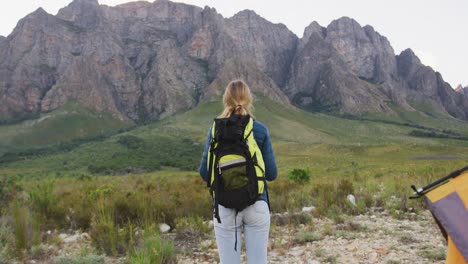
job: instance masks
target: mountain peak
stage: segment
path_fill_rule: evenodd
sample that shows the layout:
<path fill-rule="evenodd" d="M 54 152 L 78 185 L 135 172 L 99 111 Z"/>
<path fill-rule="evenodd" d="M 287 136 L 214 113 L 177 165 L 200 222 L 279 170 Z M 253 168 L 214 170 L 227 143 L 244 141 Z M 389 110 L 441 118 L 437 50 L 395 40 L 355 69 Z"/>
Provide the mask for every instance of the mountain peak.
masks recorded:
<path fill-rule="evenodd" d="M 305 28 L 302 39 L 303 39 L 304 42 L 308 42 L 307 41 L 313 33 L 317 33 L 321 36 L 324 37 L 326 29 L 319 24 L 318 22 L 314 21 L 310 24 L 310 25 Z"/>
<path fill-rule="evenodd" d="M 403 50 L 398 57 L 407 61 L 410 61 L 414 63 L 421 64 L 421 62 L 419 58 L 416 55 L 412 49 L 408 48 L 408 49 Z"/>
<path fill-rule="evenodd" d="M 40 7 L 33 12 L 31 13 L 34 14 L 49 14 L 41 7 Z"/>
<path fill-rule="evenodd" d="M 49 16 L 51 14 L 49 14 L 41 7 L 40 7 L 33 12 L 26 16 L 26 18 L 41 18 Z"/>
<path fill-rule="evenodd" d="M 361 28 L 361 26 L 357 21 L 352 18 L 345 16 L 344 16 L 340 18 L 332 21 L 327 28 L 334 29 L 332 28 L 343 29 L 356 27 Z"/>
<path fill-rule="evenodd" d="M 249 15 L 254 15 L 258 16 L 258 14 L 253 10 L 247 9 L 243 9 L 245 10 L 242 10 L 235 14 L 235 16 L 238 15 L 242 16 Z"/>
<path fill-rule="evenodd" d="M 71 3 L 83 4 L 84 3 L 88 4 L 99 5 L 99 4 L 98 0 L 75 0 Z"/>
<path fill-rule="evenodd" d="M 101 11 L 97 0 L 75 0 L 66 7 L 59 10 L 57 17 L 61 19 L 73 22 L 78 26 L 85 28 L 93 28 L 98 25 L 100 20 L 99 15 Z"/>
<path fill-rule="evenodd" d="M 248 20 L 255 19 L 262 19 L 263 21 L 263 18 L 254 11 L 252 10 L 246 9 L 241 11 L 240 11 L 233 16 L 232 18 L 237 19 L 244 19 Z"/>
<path fill-rule="evenodd" d="M 468 85 L 465 87 L 463 87 L 460 83 L 455 90 L 457 92 L 465 95 L 468 96 Z"/>

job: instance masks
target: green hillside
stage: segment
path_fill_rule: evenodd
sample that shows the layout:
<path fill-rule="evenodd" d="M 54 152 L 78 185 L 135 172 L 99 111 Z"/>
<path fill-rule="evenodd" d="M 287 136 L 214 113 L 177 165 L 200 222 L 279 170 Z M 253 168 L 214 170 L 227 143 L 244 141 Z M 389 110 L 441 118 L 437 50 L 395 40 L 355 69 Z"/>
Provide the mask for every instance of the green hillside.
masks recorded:
<path fill-rule="evenodd" d="M 130 122 L 120 120 L 106 113 L 98 113 L 80 106 L 77 102 L 72 101 L 50 112 L 41 114 L 38 119 L 22 121 L 16 124 L 0 126 L 0 144 L 6 147 L 12 147 L 37 146 L 63 142 L 81 138 L 94 137 L 101 135 L 130 126 Z"/>
<path fill-rule="evenodd" d="M 385 160 L 391 157 L 408 159 L 421 156 L 443 156 L 447 155 L 465 157 L 468 145 L 468 140 L 429 137 L 424 134 L 414 136 L 410 134 L 416 130 L 456 137 L 468 135 L 468 123 L 454 119 L 439 119 L 408 112 L 404 118 L 369 116 L 358 119 L 347 119 L 319 113 L 312 113 L 274 102 L 264 96 L 257 96 L 254 112 L 256 119 L 266 124 L 270 130 L 281 169 L 285 170 L 295 166 L 307 166 L 308 160 L 330 159 L 343 153 L 368 155 L 374 152 Z M 190 111 L 153 123 L 97 140 L 81 141 L 75 144 L 56 144 L 39 148 L 14 151 L 4 147 L 5 154 L 0 157 L 0 170 L 4 173 L 18 173 L 22 175 L 41 177 L 49 175 L 67 175 L 98 174 L 117 175 L 159 170 L 169 167 L 191 170 L 197 169 L 207 131 L 216 115 L 221 111 L 222 106 L 219 100 L 202 103 Z M 103 128 L 119 128 L 125 125 L 109 118 L 98 118 L 74 104 L 69 105 L 43 116 L 53 116 L 39 121 L 26 121 L 35 124 L 29 127 L 24 123 L 0 128 L 2 132 L 1 140 L 4 144 L 20 141 L 21 145 L 48 143 L 53 139 L 59 142 L 69 140 L 79 136 L 84 126 L 88 136 L 104 133 Z M 64 113 L 77 112 L 76 116 L 68 114 L 63 118 L 57 117 Z M 15 134 L 14 129 L 21 131 Z"/>

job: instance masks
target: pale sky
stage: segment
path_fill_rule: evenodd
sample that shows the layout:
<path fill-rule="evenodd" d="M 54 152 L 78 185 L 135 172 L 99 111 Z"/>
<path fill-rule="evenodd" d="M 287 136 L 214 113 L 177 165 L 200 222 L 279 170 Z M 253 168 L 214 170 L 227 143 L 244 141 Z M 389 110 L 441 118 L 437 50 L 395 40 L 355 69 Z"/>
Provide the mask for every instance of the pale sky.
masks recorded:
<path fill-rule="evenodd" d="M 213 7 L 225 17 L 229 17 L 244 9 L 250 9 L 273 23 L 283 23 L 300 38 L 306 26 L 315 21 L 326 27 L 332 20 L 345 16 L 353 18 L 363 26 L 369 24 L 377 31 L 388 38 L 397 54 L 407 48 L 411 48 L 425 64 L 440 72 L 446 81 L 455 87 L 459 84 L 468 85 L 468 0 L 321 0 L 288 0 L 284 1 L 270 0 L 176 0 L 176 2 L 183 2 L 203 7 L 207 5 Z M 18 20 L 40 7 L 44 8 L 48 13 L 55 15 L 60 8 L 69 4 L 72 0 L 18 0 L 8 1 L 2 0 L 0 4 L 0 35 L 5 36 L 11 33 Z M 99 0 L 99 4 L 114 5 L 129 2 L 129 0 Z"/>

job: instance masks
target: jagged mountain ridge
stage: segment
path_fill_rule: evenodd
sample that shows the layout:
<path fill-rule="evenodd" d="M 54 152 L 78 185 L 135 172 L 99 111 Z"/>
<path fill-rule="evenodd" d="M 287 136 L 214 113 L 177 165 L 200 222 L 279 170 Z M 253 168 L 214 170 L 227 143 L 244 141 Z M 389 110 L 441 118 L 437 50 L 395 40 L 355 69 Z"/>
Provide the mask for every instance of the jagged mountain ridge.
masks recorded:
<path fill-rule="evenodd" d="M 468 96 L 468 86 L 464 87 L 460 84 L 460 86 L 459 84 L 455 90 L 457 92 L 466 95 L 464 96 Z"/>
<path fill-rule="evenodd" d="M 101 5 L 95 0 L 76 0 L 53 16 L 40 9 L 20 20 L 12 34 L 0 40 L 0 120 L 8 120 L 54 109 L 72 99 L 89 108 L 110 113 L 123 120 L 156 120 L 190 108 L 218 93 L 231 78 L 244 78 L 250 83 L 254 91 L 268 96 L 279 102 L 286 103 L 290 102 L 300 107 L 314 111 L 325 111 L 356 115 L 371 112 L 393 113 L 390 103 L 412 112 L 414 104 L 430 104 L 436 111 L 463 119 L 468 119 L 468 99 L 459 95 L 431 68 L 423 65 L 410 49 L 396 56 L 388 40 L 369 26 L 362 27 L 354 20 L 346 17 L 335 20 L 325 28 L 314 22 L 305 29 L 304 36 L 300 39 L 282 24 L 273 24 L 250 10 L 244 10 L 229 18 L 224 18 L 212 8 L 204 8 L 162 0 L 152 2 L 134 2 L 112 7 Z"/>

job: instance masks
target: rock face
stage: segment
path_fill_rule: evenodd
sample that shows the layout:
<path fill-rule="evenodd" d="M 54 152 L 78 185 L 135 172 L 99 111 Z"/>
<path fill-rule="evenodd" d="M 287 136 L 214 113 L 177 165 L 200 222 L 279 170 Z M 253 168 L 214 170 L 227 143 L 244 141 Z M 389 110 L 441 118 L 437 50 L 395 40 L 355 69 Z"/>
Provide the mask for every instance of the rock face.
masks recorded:
<path fill-rule="evenodd" d="M 385 103 L 386 96 L 376 87 L 356 76 L 357 71 L 365 71 L 365 69 L 359 69 L 359 64 L 352 64 L 355 66 L 349 67 L 353 59 L 348 59 L 344 56 L 333 46 L 333 42 L 327 39 L 328 33 L 328 29 L 320 27 L 317 23 L 312 23 L 305 31 L 304 36 L 300 42 L 292 64 L 289 82 L 285 90 L 286 94 L 291 98 L 292 102 L 301 107 L 314 111 L 327 111 L 357 114 L 368 112 L 387 112 L 391 111 Z M 341 51 L 345 52 L 344 46 Z"/>
<path fill-rule="evenodd" d="M 0 94 L 2 102 L 0 109 L 0 119 L 5 120 L 23 117 L 32 114 L 53 109 L 73 98 L 81 104 L 96 110 L 109 112 L 122 119 L 139 120 L 156 119 L 192 108 L 203 98 L 208 97 L 209 86 L 212 81 L 235 76 L 248 79 L 263 86 L 255 89 L 280 101 L 287 102 L 286 98 L 276 85 L 285 83 L 290 63 L 296 47 L 297 37 L 283 25 L 272 24 L 250 11 L 244 11 L 229 19 L 222 18 L 214 9 L 198 7 L 161 0 L 152 3 L 140 2 L 130 3 L 114 7 L 100 6 L 96 0 L 76 0 L 53 16 L 40 9 L 21 20 L 12 34 L 6 39 L 0 39 Z M 226 61 L 232 58 L 241 61 L 248 58 L 252 63 L 249 67 L 256 74 L 251 74 L 238 66 L 241 72 L 223 75 L 223 70 L 231 67 Z"/>
<path fill-rule="evenodd" d="M 460 86 L 459 84 L 455 90 L 457 92 L 466 95 L 464 96 L 468 96 L 468 86 L 464 87 L 460 84 Z"/>
<path fill-rule="evenodd" d="M 431 111 L 464 119 L 468 118 L 467 100 L 456 95 L 452 88 L 442 79 L 441 75 L 430 68 L 423 65 L 410 49 L 396 57 L 388 40 L 377 32 L 370 26 L 361 27 L 356 21 L 350 18 L 344 17 L 330 23 L 326 28 L 314 22 L 305 29 L 303 37 L 300 41 L 292 64 L 289 82 L 284 91 L 296 105 L 316 111 L 328 111 L 358 115 L 367 112 L 380 112 L 392 114 L 393 110 L 389 105 L 393 105 L 409 111 L 422 111 L 423 106 L 429 105 Z"/>
<path fill-rule="evenodd" d="M 286 104 L 291 103 L 308 110 L 357 115 L 369 112 L 393 113 L 389 103 L 407 110 L 418 110 L 418 105 L 429 105 L 436 111 L 459 118 L 468 119 L 468 98 L 460 96 L 432 69 L 421 64 L 418 58 L 409 49 L 396 57 L 388 40 L 369 26 L 362 27 L 352 19 L 344 17 L 334 21 L 326 29 L 315 22 L 305 29 L 304 36 L 300 39 L 283 25 L 269 22 L 250 10 L 244 10 L 230 18 L 224 18 L 212 8 L 204 8 L 162 0 L 152 2 L 134 2 L 113 7 L 99 5 L 98 0 L 76 0 L 53 16 L 39 9 L 19 21 L 14 31 L 6 38 L 0 38 L 0 122 L 18 119 L 57 108 L 72 99 L 86 107 L 111 113 L 120 119 L 137 121 L 156 120 L 193 107 L 221 91 L 229 81 L 235 78 L 244 78 L 254 91 Z"/>
<path fill-rule="evenodd" d="M 433 109 L 437 109 L 441 112 L 445 112 L 455 117 L 463 119 L 468 119 L 468 102 L 467 98 L 461 97 L 451 88 L 449 84 L 444 81 L 440 73 L 436 72 L 431 68 L 422 64 L 411 49 L 407 49 L 397 56 L 397 61 L 399 76 L 405 81 L 404 86 L 406 93 L 407 93 L 406 100 L 413 102 L 414 105 L 430 105 Z"/>

